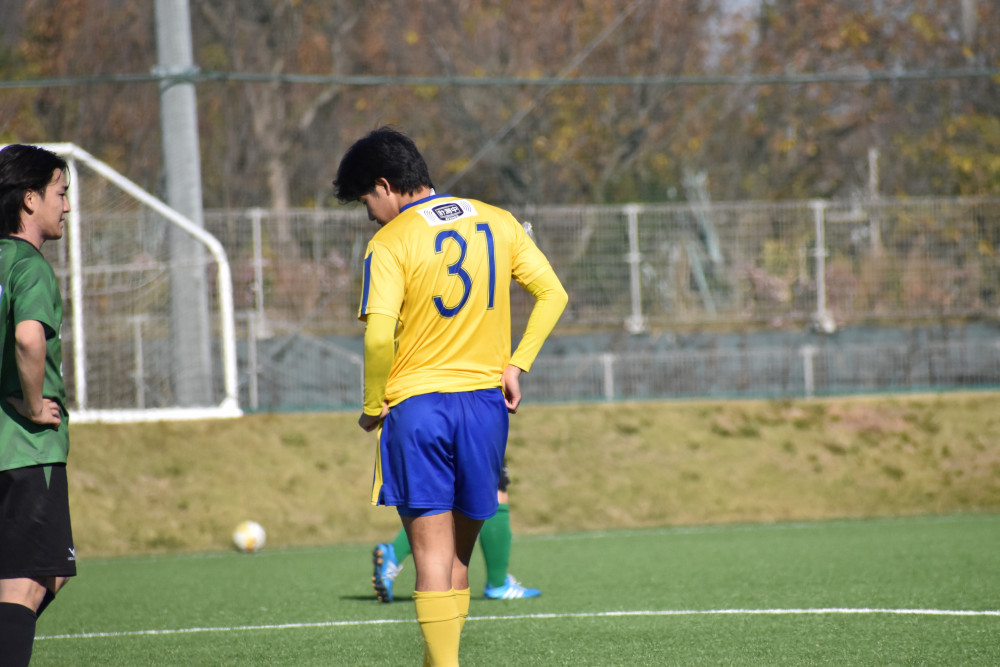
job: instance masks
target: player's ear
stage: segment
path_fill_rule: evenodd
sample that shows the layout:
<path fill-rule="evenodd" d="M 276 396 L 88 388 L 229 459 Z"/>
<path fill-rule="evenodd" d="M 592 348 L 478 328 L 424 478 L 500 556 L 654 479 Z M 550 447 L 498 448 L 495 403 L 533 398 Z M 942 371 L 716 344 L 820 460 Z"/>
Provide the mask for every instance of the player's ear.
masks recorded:
<path fill-rule="evenodd" d="M 22 205 L 23 210 L 29 214 L 33 213 L 35 209 L 36 198 L 40 195 L 33 190 L 28 188 L 25 193 Z"/>
<path fill-rule="evenodd" d="M 386 178 L 382 177 L 376 179 L 375 184 L 375 188 L 384 190 L 384 195 L 387 196 L 391 193 L 393 189 L 391 185 Z"/>

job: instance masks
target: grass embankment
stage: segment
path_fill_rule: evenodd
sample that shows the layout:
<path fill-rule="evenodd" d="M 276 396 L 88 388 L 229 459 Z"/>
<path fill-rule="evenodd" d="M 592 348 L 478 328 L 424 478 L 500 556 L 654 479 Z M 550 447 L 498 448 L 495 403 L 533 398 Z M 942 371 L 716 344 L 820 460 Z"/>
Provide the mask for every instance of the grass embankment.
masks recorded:
<path fill-rule="evenodd" d="M 671 525 L 1000 511 L 1000 396 L 992 393 L 792 401 L 662 402 L 560 406 L 527 405 L 512 419 L 508 455 L 513 483 L 511 489 L 512 519 L 516 533 L 546 533 Z M 252 517 L 266 527 L 270 546 L 386 541 L 399 526 L 394 510 L 368 506 L 375 437 L 358 429 L 354 413 L 256 414 L 233 420 L 113 425 L 73 425 L 70 465 L 71 498 L 77 549 L 84 556 L 229 548 L 229 533 L 239 520 Z"/>

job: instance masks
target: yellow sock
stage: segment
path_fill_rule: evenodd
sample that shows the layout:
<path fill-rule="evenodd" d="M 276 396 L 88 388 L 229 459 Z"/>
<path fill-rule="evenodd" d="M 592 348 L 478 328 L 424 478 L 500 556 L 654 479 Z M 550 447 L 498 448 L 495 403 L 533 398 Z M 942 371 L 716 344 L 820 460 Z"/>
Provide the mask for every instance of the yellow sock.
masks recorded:
<path fill-rule="evenodd" d="M 425 646 L 424 667 L 457 667 L 461 629 L 461 622 L 454 589 L 449 591 L 415 591 L 413 597 L 416 608 L 417 619 L 424 639 Z"/>
<path fill-rule="evenodd" d="M 468 588 L 461 590 L 455 590 L 456 599 L 460 621 L 460 628 L 464 628 L 464 625 L 469 614 L 470 602 L 470 589 Z"/>

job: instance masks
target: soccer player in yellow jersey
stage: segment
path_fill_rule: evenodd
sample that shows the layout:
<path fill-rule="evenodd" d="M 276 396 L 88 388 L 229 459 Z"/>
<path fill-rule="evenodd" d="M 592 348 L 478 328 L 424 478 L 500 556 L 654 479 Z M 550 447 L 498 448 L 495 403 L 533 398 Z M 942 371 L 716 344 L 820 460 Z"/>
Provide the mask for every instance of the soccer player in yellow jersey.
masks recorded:
<path fill-rule="evenodd" d="M 497 492 L 508 435 L 508 412 L 515 412 L 521 400 L 519 375 L 528 370 L 568 302 L 566 292 L 543 254 L 511 213 L 478 201 L 436 194 L 425 162 L 412 140 L 385 126 L 358 140 L 341 159 L 334 184 L 340 202 L 360 201 L 380 227 L 366 248 L 359 318 L 366 323 L 364 407 L 358 424 L 369 432 L 381 426 L 372 503 L 396 507 L 411 544 L 416 574 L 414 601 L 425 646 L 424 665 L 457 665 L 460 635 L 469 607 L 468 565 L 482 523 L 498 510 Z M 518 348 L 511 355 L 510 282 L 512 278 L 535 297 L 535 304 Z"/>

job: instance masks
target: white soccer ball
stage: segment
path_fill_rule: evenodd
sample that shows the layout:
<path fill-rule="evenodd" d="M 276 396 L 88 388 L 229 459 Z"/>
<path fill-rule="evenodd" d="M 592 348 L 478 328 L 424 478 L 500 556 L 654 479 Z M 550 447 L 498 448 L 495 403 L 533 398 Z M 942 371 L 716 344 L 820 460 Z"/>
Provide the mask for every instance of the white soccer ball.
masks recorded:
<path fill-rule="evenodd" d="M 266 539 L 266 534 L 263 528 L 259 523 L 247 520 L 240 523 L 236 528 L 233 534 L 233 541 L 236 548 L 240 551 L 246 553 L 253 553 L 258 551 L 264 546 Z"/>

